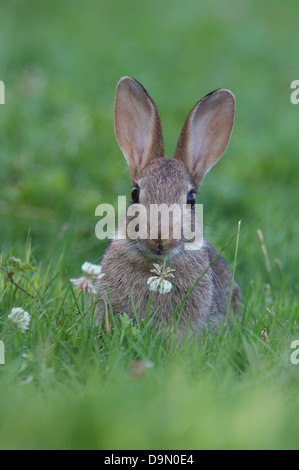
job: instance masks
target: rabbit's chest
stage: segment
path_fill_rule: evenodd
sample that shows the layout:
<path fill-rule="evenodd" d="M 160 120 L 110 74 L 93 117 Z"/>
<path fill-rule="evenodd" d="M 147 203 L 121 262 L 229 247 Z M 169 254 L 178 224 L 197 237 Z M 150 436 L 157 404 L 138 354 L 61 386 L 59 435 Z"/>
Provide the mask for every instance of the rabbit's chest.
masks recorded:
<path fill-rule="evenodd" d="M 185 277 L 178 276 L 170 280 L 172 284 L 172 288 L 168 293 L 163 293 L 150 289 L 147 282 L 151 273 L 137 271 L 126 274 L 126 278 L 116 276 L 112 279 L 109 288 L 109 293 L 112 310 L 116 313 L 120 314 L 124 312 L 133 317 L 137 314 L 141 320 L 146 317 L 148 311 L 157 317 L 158 321 L 166 323 L 173 319 L 180 317 L 180 321 L 184 324 L 191 323 L 204 324 L 209 314 L 209 308 L 211 301 L 212 294 L 209 288 L 209 283 L 204 277 L 191 293 L 190 289 L 191 282 Z"/>

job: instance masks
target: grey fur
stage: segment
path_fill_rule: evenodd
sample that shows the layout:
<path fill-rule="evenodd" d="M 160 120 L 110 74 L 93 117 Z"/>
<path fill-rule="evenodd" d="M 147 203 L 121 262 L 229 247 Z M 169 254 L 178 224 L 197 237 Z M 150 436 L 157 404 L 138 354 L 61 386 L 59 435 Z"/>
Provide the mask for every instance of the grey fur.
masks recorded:
<path fill-rule="evenodd" d="M 235 104 L 233 93 L 227 90 L 218 90 L 208 95 L 196 105 L 190 113 L 183 128 L 174 157 L 170 161 L 165 158 L 163 141 L 159 115 L 155 104 L 141 85 L 135 80 L 129 77 L 123 77 L 117 87 L 115 110 L 115 125 L 116 137 L 129 165 L 132 183 L 140 186 L 140 202 L 148 208 L 151 203 L 184 204 L 189 189 L 197 190 L 206 172 L 214 165 L 224 152 L 228 143 L 233 125 Z M 134 240 L 117 238 L 109 244 L 102 261 L 102 270 L 105 274 L 98 285 L 99 297 L 96 310 L 97 318 L 101 320 L 105 311 L 105 305 L 110 304 L 114 313 L 119 314 L 126 313 L 134 318 L 133 305 L 141 320 L 146 314 L 151 295 L 151 314 L 156 313 L 157 321 L 167 324 L 173 316 L 174 311 L 182 302 L 191 284 L 197 280 L 215 257 L 217 253 L 205 239 L 201 249 L 194 251 L 184 251 L 184 239 L 164 241 L 164 248 L 168 266 L 174 269 L 173 288 L 169 294 L 150 292 L 147 283 L 154 263 L 164 259 L 157 248 L 161 244 L 161 240 Z M 207 325 L 216 331 L 225 319 L 230 293 L 232 277 L 231 271 L 223 258 L 218 258 L 202 278 L 185 302 L 180 321 L 179 336 L 188 328 L 199 337 Z M 231 310 L 237 313 L 241 295 L 239 287 L 234 283 L 231 300 Z M 126 233 L 127 220 L 124 220 L 119 229 L 122 233 Z M 197 145 L 196 136 L 201 135 L 204 140 Z"/>

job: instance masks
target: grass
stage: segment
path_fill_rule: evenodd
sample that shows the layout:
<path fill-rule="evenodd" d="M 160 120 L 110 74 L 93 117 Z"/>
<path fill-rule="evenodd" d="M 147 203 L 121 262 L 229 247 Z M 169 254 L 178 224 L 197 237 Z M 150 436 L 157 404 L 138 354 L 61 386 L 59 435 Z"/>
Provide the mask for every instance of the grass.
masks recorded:
<path fill-rule="evenodd" d="M 147 319 L 134 325 L 124 313 L 119 322 L 110 312 L 110 333 L 96 327 L 93 319 L 89 295 L 74 291 L 62 266 L 44 269 L 31 262 L 30 244 L 28 242 L 21 273 L 16 269 L 13 279 L 35 298 L 25 293 L 10 282 L 3 283 L 9 260 L 2 260 L 2 289 L 1 304 L 6 312 L 12 305 L 25 307 L 32 315 L 29 332 L 20 333 L 3 314 L 1 334 L 6 347 L 6 364 L 1 366 L 1 417 L 0 440 L 2 448 L 21 448 L 180 449 L 219 448 L 297 448 L 298 375 L 296 367 L 290 363 L 291 343 L 296 334 L 298 303 L 286 295 L 283 303 L 281 295 L 270 299 L 269 288 L 265 291 L 266 295 L 253 285 L 244 300 L 243 318 L 241 323 L 234 321 L 231 330 L 222 330 L 218 336 L 209 333 L 199 342 L 189 339 L 179 345 L 174 334 L 167 337 L 162 329 L 152 330 Z M 261 330 L 266 327 L 270 342 L 262 341 Z M 140 361 L 141 369 L 135 372 L 134 361 Z"/>
<path fill-rule="evenodd" d="M 290 82 L 298 77 L 296 38 L 298 3 L 272 1 L 271 10 L 256 0 L 240 5 L 232 0 L 225 2 L 186 2 L 88 1 L 57 2 L 47 3 L 4 1 L 0 7 L 0 78 L 5 84 L 6 105 L 0 105 L 0 188 L 0 338 L 5 344 L 5 365 L 0 365 L 0 448 L 26 448 L 171 449 L 238 448 L 298 448 L 299 368 L 290 362 L 292 340 L 298 339 L 299 317 L 298 286 L 298 159 L 297 150 L 298 108 L 290 103 Z M 160 329 L 152 331 L 147 320 L 133 325 L 124 314 L 119 322 L 110 311 L 110 335 L 95 326 L 90 310 L 90 296 L 77 293 L 68 279 L 78 276 L 83 261 L 99 262 L 107 245 L 95 238 L 95 207 L 102 202 L 116 203 L 118 195 L 130 194 L 129 175 L 113 134 L 113 103 L 116 82 L 123 75 L 135 76 L 147 88 L 159 107 L 168 154 L 172 154 L 186 115 L 198 99 L 217 87 L 231 88 L 237 97 L 237 114 L 232 139 L 225 156 L 208 175 L 198 196 L 203 205 L 207 237 L 220 252 L 235 233 L 238 220 L 242 219 L 237 259 L 235 242 L 228 245 L 223 254 L 229 262 L 242 289 L 242 320 L 217 336 L 207 333 L 200 342 L 189 339 L 178 345 L 176 338 Z M 13 307 L 22 307 L 32 315 L 29 330 L 23 333 L 12 326 L 7 317 Z M 260 332 L 266 327 L 269 341 L 264 341 Z M 13 272 L 12 283 L 6 272 Z"/>

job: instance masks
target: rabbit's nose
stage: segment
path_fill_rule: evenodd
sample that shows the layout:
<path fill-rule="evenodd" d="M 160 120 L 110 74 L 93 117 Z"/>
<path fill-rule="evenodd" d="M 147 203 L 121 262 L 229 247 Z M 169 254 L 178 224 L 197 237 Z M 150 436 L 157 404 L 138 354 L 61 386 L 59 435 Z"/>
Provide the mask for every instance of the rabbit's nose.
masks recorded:
<path fill-rule="evenodd" d="M 164 240 L 160 238 L 152 240 L 155 246 L 155 250 L 157 254 L 164 254 L 166 252 L 167 248 L 165 240 Z"/>
<path fill-rule="evenodd" d="M 158 239 L 157 242 L 157 250 L 163 252 L 164 252 L 166 248 L 166 244 L 164 240 L 160 239 Z"/>
<path fill-rule="evenodd" d="M 149 250 L 150 249 L 153 252 L 159 255 L 162 255 L 166 253 L 167 251 L 167 245 L 166 241 L 160 238 L 148 238 L 145 242 L 145 244 Z"/>

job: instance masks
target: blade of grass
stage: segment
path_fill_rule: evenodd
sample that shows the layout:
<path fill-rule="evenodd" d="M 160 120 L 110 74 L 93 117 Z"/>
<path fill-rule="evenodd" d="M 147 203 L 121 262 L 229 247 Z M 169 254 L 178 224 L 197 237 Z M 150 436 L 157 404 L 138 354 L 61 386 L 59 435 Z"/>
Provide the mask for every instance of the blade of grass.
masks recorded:
<path fill-rule="evenodd" d="M 235 251 L 234 262 L 233 267 L 231 284 L 230 293 L 227 309 L 225 321 L 223 325 L 224 325 L 225 328 L 227 326 L 227 322 L 230 310 L 231 301 L 234 284 L 234 282 L 236 266 L 238 251 L 239 240 L 240 232 L 241 220 L 239 220 L 238 225 L 236 237 L 236 242 Z"/>

